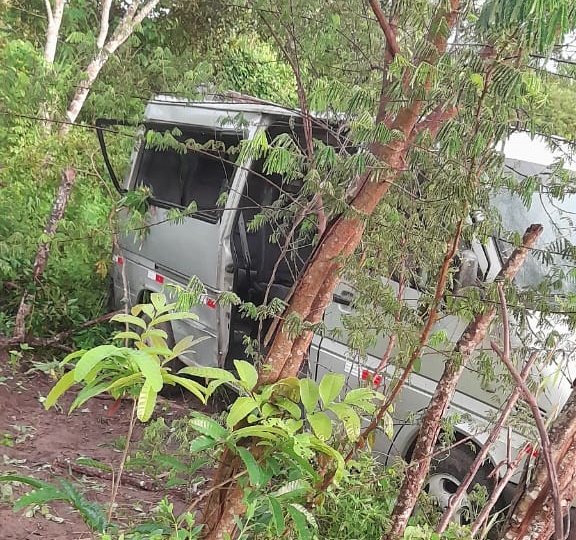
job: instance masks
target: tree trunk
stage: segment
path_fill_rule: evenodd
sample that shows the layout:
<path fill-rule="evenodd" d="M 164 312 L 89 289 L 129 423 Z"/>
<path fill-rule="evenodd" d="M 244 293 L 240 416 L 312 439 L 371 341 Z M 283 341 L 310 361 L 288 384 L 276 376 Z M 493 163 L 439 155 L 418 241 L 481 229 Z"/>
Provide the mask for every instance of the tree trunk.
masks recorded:
<path fill-rule="evenodd" d="M 75 93 L 70 102 L 66 114 L 69 123 L 62 124 L 59 132 L 63 135 L 69 131 L 70 127 L 76 120 L 82 109 L 94 82 L 110 56 L 128 39 L 133 32 L 135 27 L 143 21 L 157 5 L 160 0 L 148 0 L 142 4 L 142 0 L 135 0 L 128 6 L 124 15 L 108 41 L 106 41 L 109 25 L 110 1 L 103 2 L 99 33 L 97 40 L 98 50 L 84 72 L 84 78 L 78 86 Z"/>
<path fill-rule="evenodd" d="M 34 287 L 37 285 L 46 267 L 48 261 L 50 250 L 50 243 L 56 232 L 59 223 L 62 219 L 69 200 L 71 190 L 76 180 L 76 171 L 72 168 L 68 168 L 62 172 L 62 178 L 55 201 L 53 205 L 52 211 L 44 231 L 45 240 L 39 244 L 34 263 L 33 272 L 33 279 Z M 31 311 L 35 296 L 35 292 L 28 291 L 23 294 L 15 320 L 15 324 L 13 336 L 19 340 L 23 340 L 26 333 L 26 320 Z"/>
<path fill-rule="evenodd" d="M 345 216 L 340 216 L 323 234 L 312 258 L 296 286 L 288 308 L 284 313 L 276 331 L 270 350 L 259 374 L 259 384 L 269 384 L 283 378 L 296 376 L 311 344 L 313 333 L 308 330 L 298 335 L 290 332 L 286 322 L 292 314 L 307 324 L 314 325 L 321 321 L 324 312 L 340 279 L 340 272 L 347 257 L 351 255 L 360 243 L 367 219 L 372 213 L 393 184 L 406 169 L 406 156 L 414 130 L 431 122 L 428 117 L 421 118 L 426 111 L 426 103 L 419 98 L 411 100 L 399 108 L 392 120 L 388 110 L 387 77 L 385 73 L 382 80 L 382 89 L 376 122 L 403 134 L 403 140 L 395 139 L 386 145 L 374 144 L 370 149 L 382 164 L 382 173 L 378 179 L 368 172 L 363 178 Z M 439 7 L 431 24 L 428 39 L 432 46 L 425 56 L 413 59 L 416 66 L 425 63 L 436 64 L 441 54 L 445 51 L 450 29 L 455 25 L 461 0 L 451 0 Z M 230 519 L 223 519 L 229 515 L 229 508 L 241 508 L 242 491 L 235 489 L 225 495 L 209 496 L 206 505 L 209 509 L 222 504 L 220 515 L 222 519 L 206 528 L 202 538 L 212 540 L 232 536 L 233 532 L 229 527 Z M 429 129 L 432 139 L 441 126 L 457 114 L 457 108 L 451 107 L 434 117 L 434 129 Z M 431 84 L 427 81 L 422 84 L 427 90 Z M 388 55 L 394 55 L 395 51 L 389 48 Z M 372 4 L 380 12 L 377 3 Z"/>
<path fill-rule="evenodd" d="M 455 392 L 457 384 L 467 362 L 476 348 L 485 338 L 487 331 L 497 312 L 497 308 L 493 305 L 485 312 L 477 316 L 467 327 L 455 348 L 457 355 L 446 362 L 444 370 L 422 421 L 409 468 L 399 492 L 397 501 L 391 516 L 391 526 L 388 532 L 383 536 L 383 540 L 397 540 L 402 538 L 409 519 L 415 507 L 418 496 L 424 485 L 430 466 L 433 452 L 439 436 L 442 419 Z M 523 237 L 522 246 L 514 251 L 501 270 L 497 279 L 513 280 L 528 253 L 542 232 L 541 225 L 530 225 Z"/>
<path fill-rule="evenodd" d="M 48 23 L 46 35 L 46 40 L 44 54 L 44 58 L 49 64 L 53 64 L 57 47 L 59 32 L 63 15 L 65 0 L 54 0 L 54 8 L 50 5 L 50 0 L 45 0 Z"/>
<path fill-rule="evenodd" d="M 548 469 L 542 455 L 538 460 L 531 482 L 516 505 L 502 534 L 503 540 L 548 540 L 554 532 L 554 504 Z M 549 436 L 552 452 L 552 458 L 556 466 L 560 496 L 560 503 L 566 515 L 576 497 L 576 390 L 573 390 L 557 419 L 553 423 L 549 431 Z M 571 523 L 571 531 L 576 530 L 576 523 Z M 574 532 L 568 537 L 574 539 Z"/>

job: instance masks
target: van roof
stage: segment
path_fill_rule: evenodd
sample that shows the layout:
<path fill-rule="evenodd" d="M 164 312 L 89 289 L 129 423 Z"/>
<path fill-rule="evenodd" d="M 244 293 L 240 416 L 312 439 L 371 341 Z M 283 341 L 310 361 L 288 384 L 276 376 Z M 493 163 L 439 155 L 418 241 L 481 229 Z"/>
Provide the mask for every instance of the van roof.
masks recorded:
<path fill-rule="evenodd" d="M 300 116 L 300 112 L 244 95 L 230 92 L 222 95 L 206 95 L 204 100 L 195 101 L 167 95 L 160 95 L 156 96 L 148 102 L 145 112 L 145 120 L 179 124 L 198 124 L 198 114 L 201 110 L 205 114 L 211 112 L 225 114 L 232 117 L 238 114 L 246 115 L 248 121 L 251 116 L 267 115 L 282 118 L 292 118 Z"/>

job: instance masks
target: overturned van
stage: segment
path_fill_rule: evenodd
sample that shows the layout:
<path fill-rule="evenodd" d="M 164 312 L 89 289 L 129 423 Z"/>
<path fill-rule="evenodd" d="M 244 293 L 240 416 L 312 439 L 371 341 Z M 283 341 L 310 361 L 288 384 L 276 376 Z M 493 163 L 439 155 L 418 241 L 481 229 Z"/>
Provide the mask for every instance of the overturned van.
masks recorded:
<path fill-rule="evenodd" d="M 160 96 L 147 104 L 140 141 L 133 152 L 128 174 L 121 180 L 117 179 L 106 152 L 103 128 L 99 131 L 104 156 L 118 189 L 127 192 L 144 186 L 150 193 L 146 236 L 136 231 L 120 235 L 112 272 L 115 307 L 142 302 L 152 292 L 162 292 L 167 284 L 186 285 L 194 275 L 202 282 L 205 294 L 201 303 L 193 308 L 199 320 L 174 321 L 166 331 L 176 342 L 187 334 L 207 338 L 197 346 L 194 356 L 181 358 L 182 362 L 229 368 L 233 359 L 245 357 L 245 339 L 258 337 L 258 325 L 238 312 L 234 306 L 217 302 L 220 293 L 234 291 L 243 301 L 258 304 L 273 298 L 285 299 L 312 252 L 312 243 L 304 243 L 286 253 L 282 236 L 272 232 L 270 222 L 258 228 L 249 226 L 256 215 L 299 187 L 279 175 L 268 173 L 258 159 L 239 163 L 236 151 L 241 141 L 249 139 L 264 131 L 269 138 L 285 132 L 301 144 L 302 121 L 297 112 L 266 104 L 227 100 L 184 101 Z M 445 505 L 471 466 L 475 451 L 488 437 L 487 423 L 496 416 L 505 397 L 481 381 L 472 367 L 463 375 L 450 411 L 462 417 L 454 427 L 456 438 L 472 442 L 455 447 L 437 466 L 429 482 L 429 492 Z M 362 359 L 350 351 L 343 328 L 343 319 L 353 311 L 355 290 L 343 282 L 335 292 L 324 318 L 325 333 L 315 336 L 309 355 L 308 373 L 318 379 L 328 372 L 344 373 L 351 388 L 372 377 L 389 342 L 383 335 Z M 417 433 L 419 413 L 427 407 L 443 368 L 444 355 L 429 347 L 424 353 L 420 372 L 413 375 L 395 405 L 393 439 L 381 435 L 376 449 L 387 459 L 410 454 Z M 521 232 L 532 223 L 542 223 L 545 229 L 542 245 L 576 238 L 570 216 L 576 216 L 576 195 L 565 196 L 561 203 L 547 199 L 546 193 L 538 193 L 528 206 L 507 193 L 497 195 L 493 204 L 501 211 L 504 227 Z M 523 176 L 546 175 L 557 157 L 542 141 L 521 133 L 513 135 L 503 146 L 505 165 L 513 174 Z M 550 415 L 566 401 L 576 376 L 572 340 L 565 338 L 561 358 L 545 367 L 536 377 L 552 381 L 540 394 L 540 408 Z M 489 283 L 495 279 L 509 253 L 510 245 L 492 237 L 485 244 L 474 240 L 460 259 L 471 267 L 474 281 Z M 489 463 L 480 471 L 478 481 L 488 486 L 491 469 L 500 467 L 510 456 L 510 448 L 519 450 L 526 440 L 515 432 L 507 432 L 491 451 Z M 179 141 L 194 139 L 198 147 L 165 147 L 146 144 L 148 134 L 170 132 Z M 443 317 L 436 325 L 453 343 L 459 338 L 467 323 L 455 316 Z M 531 257 L 518 277 L 521 286 L 536 283 L 542 273 L 542 263 Z M 316 128 L 313 137 L 337 146 L 337 130 Z M 403 301 L 417 308 L 420 290 L 411 286 L 404 288 Z M 169 214 L 171 210 L 193 208 L 189 215 L 174 223 Z M 102 128 L 114 122 L 99 121 Z M 534 333 L 540 331 L 535 321 Z"/>

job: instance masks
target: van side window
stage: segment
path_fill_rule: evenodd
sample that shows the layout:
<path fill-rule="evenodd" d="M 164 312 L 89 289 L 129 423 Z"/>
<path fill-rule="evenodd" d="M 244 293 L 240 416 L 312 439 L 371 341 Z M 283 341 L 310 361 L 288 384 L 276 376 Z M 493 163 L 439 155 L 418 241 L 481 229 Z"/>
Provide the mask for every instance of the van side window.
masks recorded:
<path fill-rule="evenodd" d="M 142 149 L 136 179 L 136 186 L 146 186 L 152 191 L 152 204 L 163 207 L 187 208 L 194 201 L 198 210 L 191 217 L 215 223 L 219 220 L 221 210 L 217 204 L 219 197 L 231 185 L 235 170 L 235 156 L 227 151 L 230 147 L 237 146 L 240 138 L 238 134 L 210 132 L 205 129 L 180 128 L 182 135 L 177 138 L 179 142 L 193 141 L 198 144 L 204 144 L 210 141 L 218 141 L 218 149 L 196 150 L 189 149 L 183 154 L 171 148 L 156 148 L 150 147 Z M 157 132 L 163 132 L 166 128 L 154 126 L 147 126 Z"/>

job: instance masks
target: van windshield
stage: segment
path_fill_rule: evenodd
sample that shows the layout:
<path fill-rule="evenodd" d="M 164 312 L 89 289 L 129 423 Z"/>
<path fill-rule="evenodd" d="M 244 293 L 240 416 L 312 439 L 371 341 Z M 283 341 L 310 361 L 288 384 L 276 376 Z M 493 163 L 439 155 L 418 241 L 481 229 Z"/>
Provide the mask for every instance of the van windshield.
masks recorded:
<path fill-rule="evenodd" d="M 505 262 L 515 248 L 509 239 L 511 233 L 522 234 L 530 224 L 541 224 L 544 229 L 534 249 L 520 269 L 515 280 L 516 284 L 522 288 L 535 287 L 548 278 L 555 293 L 576 292 L 576 226 L 576 194 L 568 194 L 560 198 L 553 196 L 547 181 L 551 173 L 543 166 L 525 162 L 507 162 L 507 169 L 520 183 L 528 178 L 538 176 L 542 181 L 542 186 L 533 195 L 529 205 L 525 205 L 519 195 L 502 190 L 496 193 L 492 200 L 492 204 L 499 212 L 503 229 L 497 241 L 502 258 Z"/>
<path fill-rule="evenodd" d="M 218 206 L 219 197 L 231 184 L 235 171 L 235 156 L 229 152 L 230 148 L 237 146 L 240 138 L 237 133 L 230 133 L 210 131 L 205 128 L 188 128 L 179 127 L 181 134 L 174 137 L 178 143 L 187 143 L 188 148 L 183 144 L 178 148 L 166 147 L 166 144 L 148 144 L 142 148 L 136 175 L 136 186 L 148 187 L 152 191 L 153 202 L 161 206 L 186 208 L 194 201 L 197 211 L 192 217 L 212 222 L 218 221 L 221 211 Z M 168 128 L 157 126 L 148 126 L 147 136 L 152 130 L 156 133 L 165 134 Z"/>

